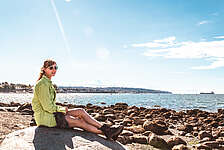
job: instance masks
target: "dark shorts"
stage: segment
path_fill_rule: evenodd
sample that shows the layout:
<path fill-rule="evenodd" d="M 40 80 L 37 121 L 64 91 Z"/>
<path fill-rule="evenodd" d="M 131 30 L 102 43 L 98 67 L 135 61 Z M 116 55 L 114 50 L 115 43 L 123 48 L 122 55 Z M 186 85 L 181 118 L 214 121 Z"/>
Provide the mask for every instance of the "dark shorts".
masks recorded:
<path fill-rule="evenodd" d="M 54 114 L 56 121 L 56 125 L 57 123 L 56 128 L 70 128 L 66 119 L 65 120 L 65 116 L 64 113 L 60 112 L 55 112 Z"/>

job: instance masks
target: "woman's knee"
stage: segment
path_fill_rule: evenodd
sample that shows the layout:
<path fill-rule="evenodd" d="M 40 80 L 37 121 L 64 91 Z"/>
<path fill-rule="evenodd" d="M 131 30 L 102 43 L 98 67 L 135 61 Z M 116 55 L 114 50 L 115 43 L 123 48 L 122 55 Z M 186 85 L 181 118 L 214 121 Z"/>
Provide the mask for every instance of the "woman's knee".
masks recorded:
<path fill-rule="evenodd" d="M 86 114 L 86 111 L 82 108 L 78 108 L 78 113 L 82 116 L 84 114 Z"/>
<path fill-rule="evenodd" d="M 80 116 L 84 114 L 85 113 L 87 112 L 82 108 L 74 108 L 76 109 L 72 109 L 67 112 L 68 115 L 76 116 Z"/>

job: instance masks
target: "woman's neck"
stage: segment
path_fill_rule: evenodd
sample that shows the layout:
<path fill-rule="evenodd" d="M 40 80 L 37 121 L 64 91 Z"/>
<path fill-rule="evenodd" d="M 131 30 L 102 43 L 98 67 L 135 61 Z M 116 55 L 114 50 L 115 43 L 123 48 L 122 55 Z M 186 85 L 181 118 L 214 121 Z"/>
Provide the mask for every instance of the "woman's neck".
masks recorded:
<path fill-rule="evenodd" d="M 51 80 L 51 76 L 44 75 L 50 80 Z"/>

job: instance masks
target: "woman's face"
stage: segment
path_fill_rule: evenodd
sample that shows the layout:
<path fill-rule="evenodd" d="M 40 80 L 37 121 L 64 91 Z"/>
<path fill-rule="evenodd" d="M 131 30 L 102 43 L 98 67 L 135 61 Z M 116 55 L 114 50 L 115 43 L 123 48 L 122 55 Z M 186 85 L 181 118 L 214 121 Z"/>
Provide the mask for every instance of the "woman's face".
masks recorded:
<path fill-rule="evenodd" d="M 57 69 L 58 69 L 57 64 L 54 64 L 44 69 L 46 77 L 47 76 L 50 80 L 52 76 L 55 76 Z"/>

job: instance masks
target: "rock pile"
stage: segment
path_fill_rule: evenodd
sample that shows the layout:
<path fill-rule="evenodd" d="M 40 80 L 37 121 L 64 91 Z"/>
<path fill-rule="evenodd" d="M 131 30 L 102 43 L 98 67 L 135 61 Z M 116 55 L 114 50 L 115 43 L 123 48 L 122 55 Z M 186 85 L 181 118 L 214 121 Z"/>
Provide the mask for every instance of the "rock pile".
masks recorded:
<path fill-rule="evenodd" d="M 134 143 L 149 144 L 155 147 L 165 149 L 183 149 L 224 149 L 224 109 L 219 109 L 218 112 L 208 112 L 197 109 L 180 111 L 178 112 L 174 110 L 163 108 L 150 109 L 148 108 L 132 106 L 129 106 L 125 103 L 116 103 L 115 105 L 107 106 L 98 106 L 90 104 L 85 105 L 78 105 L 66 104 L 56 103 L 62 106 L 66 106 L 71 109 L 74 108 L 82 108 L 84 109 L 97 120 L 105 123 L 111 125 L 123 125 L 125 126 L 124 130 L 117 140 L 121 143 L 124 144 Z M 33 115 L 30 104 L 25 104 L 21 105 L 17 104 L 17 109 L 11 110 L 9 111 L 19 111 L 23 113 Z M 195 138 L 194 142 L 184 141 L 182 137 Z M 170 138 L 163 138 L 164 135 L 169 135 Z M 0 107 L 11 107 L 9 106 L 1 106 L 4 105 L 0 103 Z M 34 125 L 34 122 L 31 123 Z"/>

